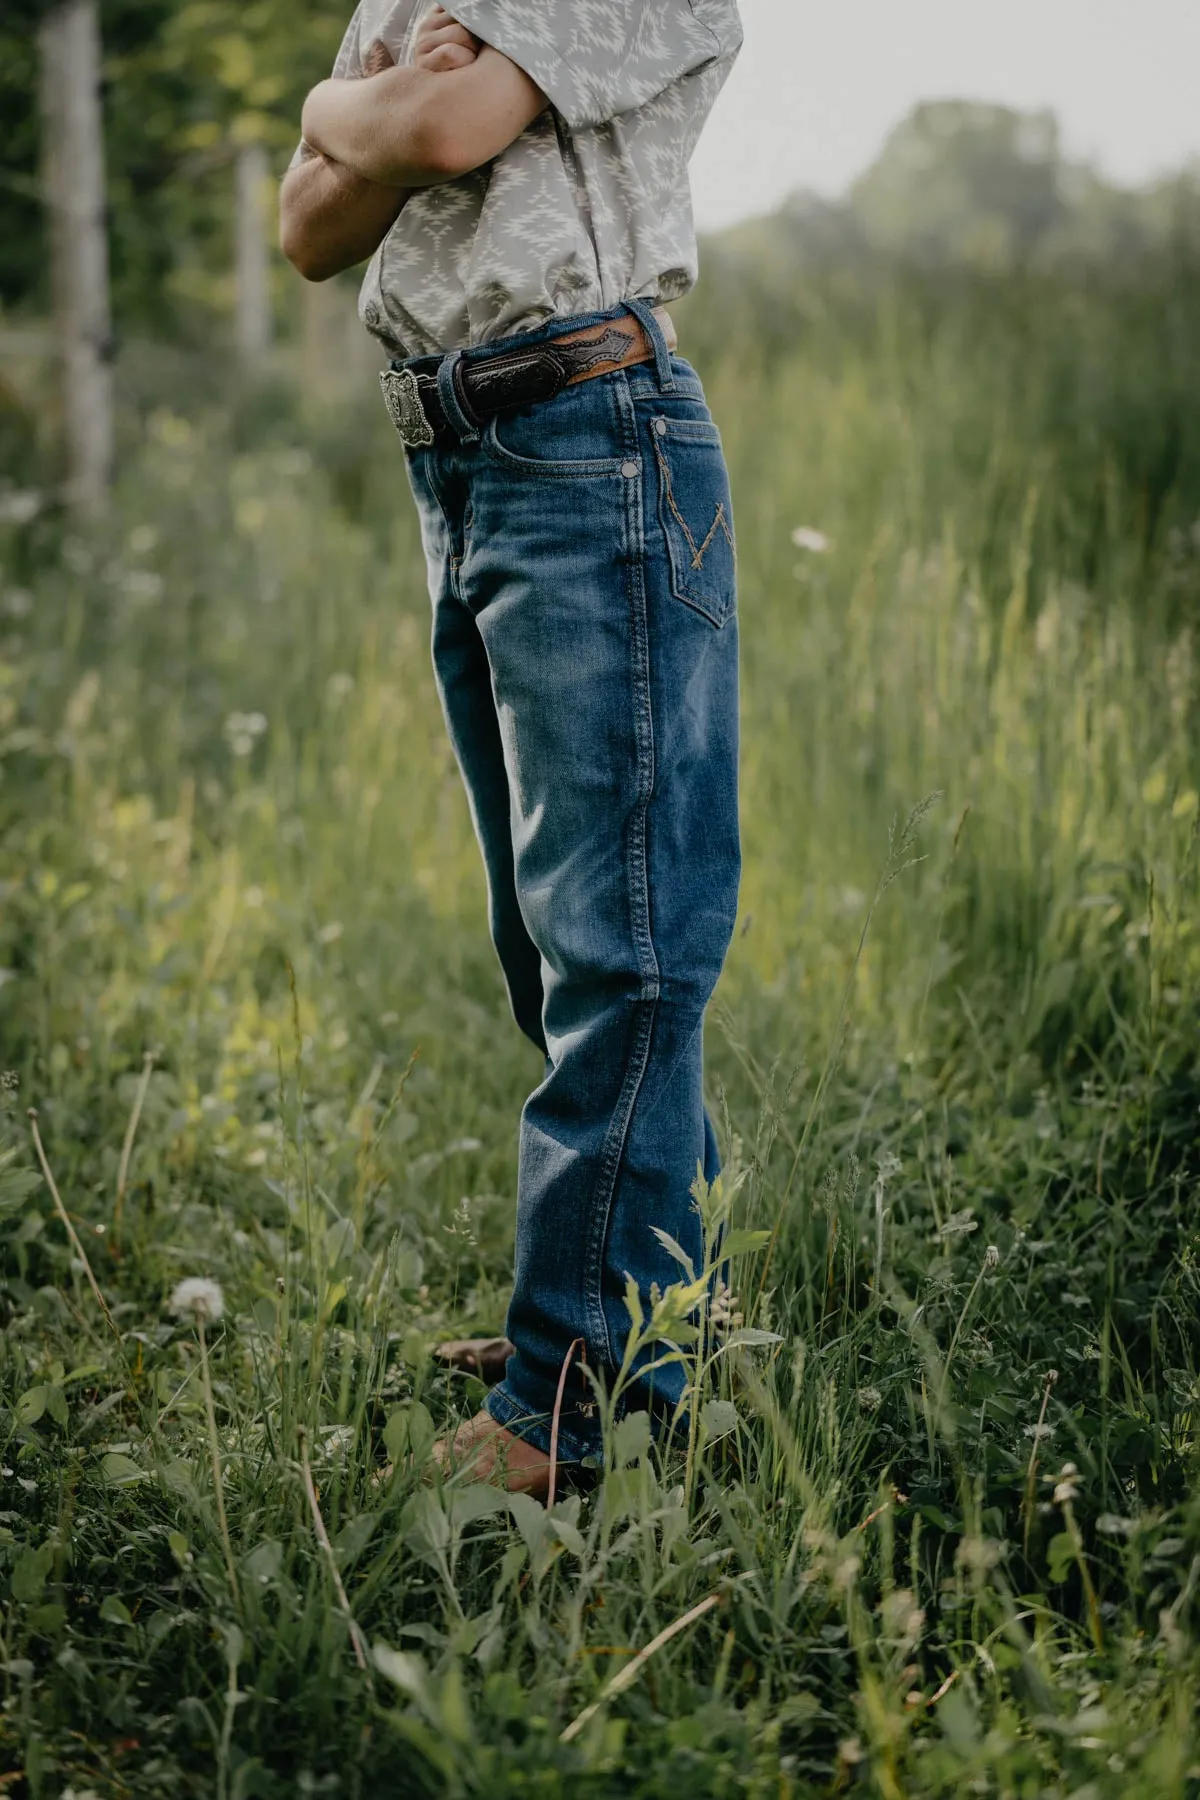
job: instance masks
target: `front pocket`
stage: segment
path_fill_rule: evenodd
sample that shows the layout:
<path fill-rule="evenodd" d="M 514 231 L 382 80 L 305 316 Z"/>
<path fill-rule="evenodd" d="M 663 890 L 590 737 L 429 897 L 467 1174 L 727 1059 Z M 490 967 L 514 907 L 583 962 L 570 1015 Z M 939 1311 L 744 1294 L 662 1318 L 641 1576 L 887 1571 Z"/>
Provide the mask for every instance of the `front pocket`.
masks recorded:
<path fill-rule="evenodd" d="M 713 422 L 656 415 L 650 420 L 650 435 L 659 474 L 659 514 L 667 550 L 672 591 L 676 597 L 705 615 L 719 629 L 734 612 L 736 603 L 736 559 L 730 491 L 719 431 Z"/>
<path fill-rule="evenodd" d="M 495 415 L 484 428 L 482 446 L 489 458 L 513 473 L 567 479 L 587 479 L 619 473 L 625 459 L 620 453 L 619 426 L 611 383 L 599 380 L 566 388 L 552 399 Z"/>

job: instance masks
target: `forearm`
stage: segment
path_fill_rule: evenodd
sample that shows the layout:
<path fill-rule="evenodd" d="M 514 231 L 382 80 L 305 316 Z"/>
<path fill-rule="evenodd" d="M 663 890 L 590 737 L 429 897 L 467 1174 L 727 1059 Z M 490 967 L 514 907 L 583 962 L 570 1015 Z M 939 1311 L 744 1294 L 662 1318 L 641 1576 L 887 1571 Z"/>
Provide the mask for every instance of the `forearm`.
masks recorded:
<path fill-rule="evenodd" d="M 302 117 L 305 140 L 330 158 L 369 180 L 409 188 L 426 187 L 460 176 L 490 160 L 513 140 L 547 103 L 530 78 L 486 44 L 468 67 L 442 73 L 411 66 L 394 67 L 363 80 L 322 82 L 309 94 Z"/>
<path fill-rule="evenodd" d="M 400 211 L 407 194 L 404 188 L 376 184 L 319 153 L 298 164 L 285 175 L 280 194 L 280 245 L 286 257 L 307 280 L 322 281 L 372 255 Z"/>
<path fill-rule="evenodd" d="M 447 172 L 438 166 L 434 154 L 436 133 L 431 130 L 433 111 L 431 89 L 442 88 L 449 77 L 402 65 L 363 80 L 321 82 L 309 95 L 303 108 L 302 131 L 307 142 L 337 163 L 374 183 L 384 182 L 408 188 L 430 185 L 447 178 Z"/>

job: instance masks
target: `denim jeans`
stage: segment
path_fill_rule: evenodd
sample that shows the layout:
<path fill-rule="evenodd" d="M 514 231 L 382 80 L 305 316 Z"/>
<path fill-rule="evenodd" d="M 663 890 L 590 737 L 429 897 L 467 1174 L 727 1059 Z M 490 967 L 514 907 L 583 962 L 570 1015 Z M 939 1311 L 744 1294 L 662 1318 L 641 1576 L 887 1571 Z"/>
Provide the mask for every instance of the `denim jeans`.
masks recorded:
<path fill-rule="evenodd" d="M 598 1422 L 579 1356 L 603 1379 L 619 1365 L 631 1323 L 623 1295 L 630 1274 L 644 1297 L 681 1277 L 653 1227 L 674 1237 L 699 1265 L 702 1233 L 690 1191 L 699 1166 L 712 1181 L 718 1154 L 702 1091 L 702 1018 L 731 939 L 739 881 L 737 633 L 732 509 L 721 444 L 694 371 L 669 353 L 647 307 L 638 306 L 557 324 L 508 342 L 526 345 L 633 309 L 653 333 L 656 360 L 572 385 L 551 401 L 501 415 L 475 433 L 457 405 L 446 359 L 416 359 L 407 366 L 434 369 L 460 441 L 406 453 L 429 568 L 435 674 L 487 871 L 491 930 L 518 1025 L 545 1055 L 545 1077 L 524 1106 L 520 1127 L 514 1288 L 506 1327 L 515 1351 L 487 1403 L 494 1419 L 547 1449 L 557 1386 L 573 1343 L 558 1431 L 560 1456 L 580 1461 L 599 1450 Z M 633 1403 L 669 1410 L 683 1392 L 679 1369 L 660 1371 Z"/>

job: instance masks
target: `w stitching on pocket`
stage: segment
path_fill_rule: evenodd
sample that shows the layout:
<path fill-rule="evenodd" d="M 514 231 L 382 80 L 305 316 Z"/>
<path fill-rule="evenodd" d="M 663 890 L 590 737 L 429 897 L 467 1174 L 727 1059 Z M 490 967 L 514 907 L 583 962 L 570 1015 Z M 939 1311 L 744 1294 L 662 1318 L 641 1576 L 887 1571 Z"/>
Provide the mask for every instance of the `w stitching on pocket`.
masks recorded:
<path fill-rule="evenodd" d="M 702 570 L 704 558 L 719 529 L 723 532 L 736 558 L 736 546 L 726 518 L 724 502 L 719 502 L 713 522 L 701 545 L 697 546 L 692 532 L 674 497 L 669 468 L 655 436 L 654 447 L 664 484 L 664 489 L 668 504 L 684 535 L 692 556 L 691 567 L 693 572 Z"/>

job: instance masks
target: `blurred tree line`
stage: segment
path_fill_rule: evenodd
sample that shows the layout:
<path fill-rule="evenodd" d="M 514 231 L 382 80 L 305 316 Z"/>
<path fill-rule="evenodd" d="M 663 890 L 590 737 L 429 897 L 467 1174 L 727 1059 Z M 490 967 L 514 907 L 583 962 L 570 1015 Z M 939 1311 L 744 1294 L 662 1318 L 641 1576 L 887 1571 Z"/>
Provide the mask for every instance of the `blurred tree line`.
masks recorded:
<path fill-rule="evenodd" d="M 1119 188 L 1063 153 L 1056 117 L 1050 112 L 1025 112 L 991 103 L 940 100 L 919 105 L 891 132 L 875 161 L 840 200 L 832 201 L 800 189 L 770 218 L 751 220 L 722 234 L 718 255 L 742 268 L 752 264 L 786 282 L 798 272 L 833 265 L 854 269 L 880 262 L 930 269 L 972 269 L 980 272 L 1130 264 L 1165 253 L 1194 258 L 1200 254 L 1200 163 L 1136 190 Z"/>

